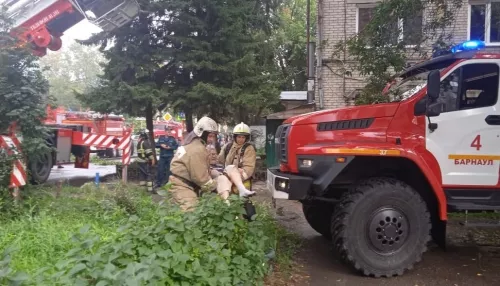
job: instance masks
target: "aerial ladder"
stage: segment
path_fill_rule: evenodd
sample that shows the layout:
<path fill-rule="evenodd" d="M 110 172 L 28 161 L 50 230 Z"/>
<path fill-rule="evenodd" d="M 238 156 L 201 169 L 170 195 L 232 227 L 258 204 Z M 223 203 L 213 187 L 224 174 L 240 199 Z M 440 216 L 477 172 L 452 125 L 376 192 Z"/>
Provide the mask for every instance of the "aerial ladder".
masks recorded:
<path fill-rule="evenodd" d="M 29 45 L 35 55 L 40 56 L 46 55 L 48 49 L 52 51 L 58 51 L 62 46 L 62 42 L 61 38 L 65 31 L 85 19 L 99 27 L 104 31 L 109 32 L 130 22 L 139 14 L 140 8 L 136 0 L 12 0 L 8 0 L 2 4 L 7 10 L 7 16 L 12 22 L 12 29 L 11 34 L 14 36 L 23 44 Z"/>

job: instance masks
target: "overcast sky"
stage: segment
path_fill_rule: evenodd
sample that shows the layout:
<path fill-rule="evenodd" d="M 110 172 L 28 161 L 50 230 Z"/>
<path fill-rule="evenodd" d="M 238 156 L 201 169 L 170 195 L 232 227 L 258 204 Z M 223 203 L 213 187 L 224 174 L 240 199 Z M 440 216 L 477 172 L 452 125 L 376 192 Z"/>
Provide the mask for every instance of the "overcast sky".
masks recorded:
<path fill-rule="evenodd" d="M 68 46 L 75 40 L 82 40 L 87 39 L 94 33 L 100 32 L 102 30 L 101 29 L 93 24 L 89 23 L 88 20 L 85 19 L 80 22 L 66 31 L 63 36 L 62 38 L 63 44 L 63 49 Z"/>

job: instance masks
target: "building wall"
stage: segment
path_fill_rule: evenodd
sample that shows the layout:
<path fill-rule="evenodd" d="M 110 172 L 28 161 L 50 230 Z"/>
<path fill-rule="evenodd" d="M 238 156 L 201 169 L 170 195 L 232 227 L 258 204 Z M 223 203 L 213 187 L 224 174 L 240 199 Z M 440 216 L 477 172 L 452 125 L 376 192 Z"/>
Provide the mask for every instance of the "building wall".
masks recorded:
<path fill-rule="evenodd" d="M 289 110 L 290 109 L 295 108 L 302 105 L 307 103 L 307 100 L 281 100 L 281 104 L 285 107 L 285 110 Z"/>
<path fill-rule="evenodd" d="M 318 67 L 316 71 L 316 97 L 317 109 L 321 109 L 320 95 L 323 94 L 323 108 L 326 109 L 342 107 L 351 104 L 356 91 L 361 89 L 365 84 L 363 77 L 355 73 L 346 77 L 341 73 L 342 69 L 342 65 L 348 66 L 353 63 L 346 61 L 342 64 L 337 61 L 331 61 L 334 51 L 334 45 L 340 41 L 345 40 L 356 34 L 357 24 L 357 13 L 359 7 L 367 7 L 376 5 L 377 0 L 317 0 L 318 26 L 318 32 L 322 34 L 317 36 L 317 55 L 321 57 L 318 61 Z M 462 9 L 458 12 L 456 24 L 449 28 L 453 35 L 453 42 L 459 42 L 467 40 L 469 0 L 465 0 Z M 413 59 L 416 61 L 422 59 Z M 339 58 L 343 61 L 343 57 Z"/>

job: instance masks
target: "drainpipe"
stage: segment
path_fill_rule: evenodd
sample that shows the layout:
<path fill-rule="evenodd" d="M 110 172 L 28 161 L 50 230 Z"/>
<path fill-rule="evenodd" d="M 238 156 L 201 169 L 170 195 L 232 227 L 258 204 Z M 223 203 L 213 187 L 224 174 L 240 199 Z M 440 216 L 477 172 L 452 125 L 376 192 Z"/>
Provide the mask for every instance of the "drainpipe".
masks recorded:
<path fill-rule="evenodd" d="M 318 42 L 317 51 L 317 58 L 316 73 L 318 89 L 319 99 L 319 108 L 320 110 L 324 109 L 324 96 L 322 76 L 322 72 L 323 68 L 322 61 L 323 53 L 322 55 L 323 47 L 322 33 L 323 21 L 323 10 L 322 8 L 323 0 L 318 0 L 317 3 L 317 44 Z"/>
<path fill-rule="evenodd" d="M 309 59 L 308 64 L 308 75 L 307 73 L 308 81 L 308 103 L 314 103 L 315 101 L 315 89 L 314 85 L 315 81 L 315 42 L 308 42 L 308 52 L 309 50 L 308 59 Z"/>
<path fill-rule="evenodd" d="M 309 46 L 310 38 L 310 0 L 307 0 L 306 5 L 306 65 L 307 85 L 307 103 L 309 104 L 313 102 L 313 98 L 312 93 L 310 89 L 309 78 L 310 72 L 310 60 L 311 62 L 310 53 L 310 44 Z"/>

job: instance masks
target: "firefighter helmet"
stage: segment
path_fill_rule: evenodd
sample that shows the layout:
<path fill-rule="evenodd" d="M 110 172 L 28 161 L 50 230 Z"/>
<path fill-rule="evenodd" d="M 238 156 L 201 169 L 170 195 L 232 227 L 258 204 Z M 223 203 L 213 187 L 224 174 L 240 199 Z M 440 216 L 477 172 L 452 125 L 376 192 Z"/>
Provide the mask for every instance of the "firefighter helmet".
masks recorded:
<path fill-rule="evenodd" d="M 139 133 L 139 137 L 144 139 L 148 139 L 149 131 L 148 129 L 141 129 Z"/>
<path fill-rule="evenodd" d="M 242 122 L 241 123 L 235 126 L 233 130 L 233 134 L 236 135 L 243 135 L 247 136 L 250 135 L 250 127 Z"/>
<path fill-rule="evenodd" d="M 200 137 L 202 136 L 204 132 L 213 133 L 219 132 L 218 131 L 218 126 L 216 122 L 212 119 L 208 117 L 205 116 L 200 119 L 195 126 L 193 131 L 196 135 L 196 136 Z"/>

